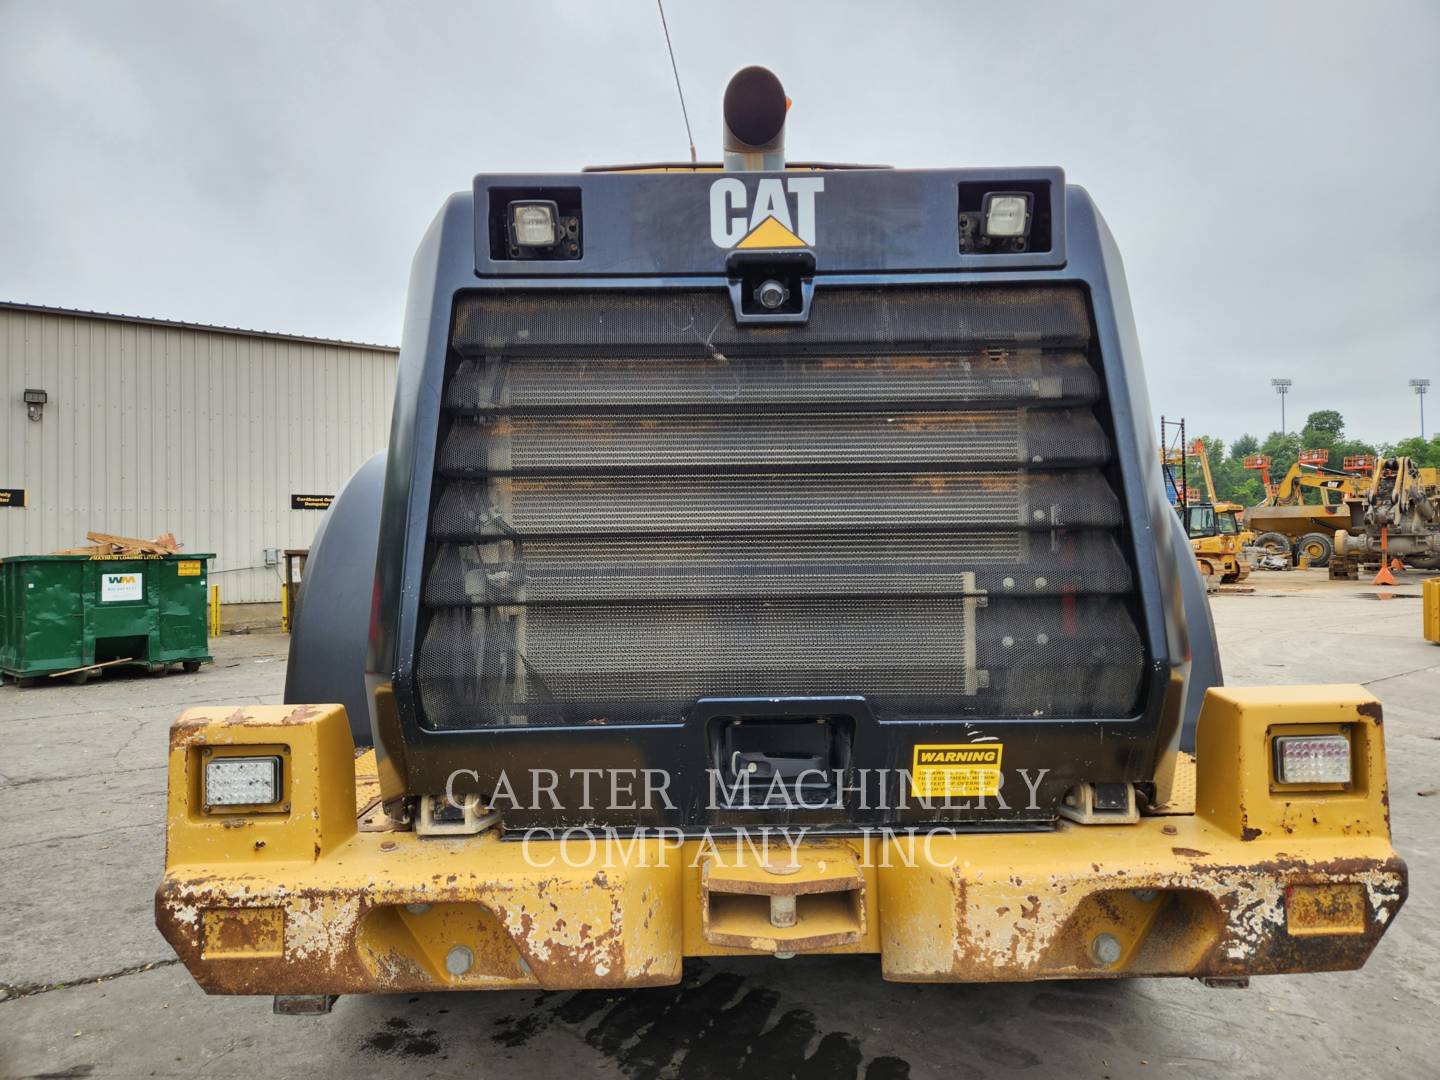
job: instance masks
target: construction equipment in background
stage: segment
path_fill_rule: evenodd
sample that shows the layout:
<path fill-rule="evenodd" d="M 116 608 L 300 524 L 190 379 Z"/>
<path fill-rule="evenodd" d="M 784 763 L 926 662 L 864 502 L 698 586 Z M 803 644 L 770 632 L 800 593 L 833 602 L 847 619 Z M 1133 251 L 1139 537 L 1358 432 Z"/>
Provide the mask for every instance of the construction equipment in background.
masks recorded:
<path fill-rule="evenodd" d="M 1369 482 L 1363 473 L 1328 469 L 1329 450 L 1301 450 L 1297 460 L 1278 483 L 1272 483 L 1269 471 L 1271 460 L 1267 455 L 1248 455 L 1243 462 L 1245 469 L 1259 472 L 1267 496 L 1259 503 L 1244 510 L 1244 526 L 1255 534 L 1254 544 L 1268 555 L 1281 555 L 1297 565 L 1303 557 L 1308 566 L 1325 567 L 1332 556 L 1335 531 L 1345 528 L 1351 518 L 1347 500 L 1354 500 Z M 1361 458 L 1347 458 L 1347 464 Z M 1307 501 L 1307 495 L 1313 494 L 1313 501 Z"/>
<path fill-rule="evenodd" d="M 1208 579 L 1227 584 L 1243 581 L 1250 574 L 1250 566 L 1244 555 L 1244 548 L 1253 541 L 1253 535 L 1242 529 L 1239 516 L 1245 509 L 1241 504 L 1219 500 L 1208 458 L 1208 452 L 1202 439 L 1195 439 L 1185 447 L 1182 460 L 1192 458 L 1198 460 L 1208 500 L 1201 500 L 1199 492 L 1187 487 L 1187 498 L 1177 506 L 1201 573 Z"/>
<path fill-rule="evenodd" d="M 1335 548 L 1346 556 L 1345 574 L 1332 576 L 1358 577 L 1360 567 L 1376 567 L 1381 575 L 1389 575 L 1397 562 L 1420 569 L 1440 569 L 1440 469 L 1418 465 L 1412 458 L 1400 456 L 1380 460 L 1360 495 L 1346 504 L 1349 514 L 1345 527 L 1336 535 Z"/>
<path fill-rule="evenodd" d="M 725 92 L 726 163 L 479 177 L 445 203 L 414 259 L 388 453 L 367 463 L 333 503 L 312 546 L 291 638 L 285 705 L 224 704 L 188 709 L 171 728 L 165 872 L 155 897 L 158 928 L 207 992 L 275 994 L 277 1012 L 326 1012 L 337 993 L 677 985 L 687 957 L 871 954 L 889 981 L 996 981 L 1172 975 L 1235 983 L 1255 974 L 1348 970 L 1363 965 L 1404 904 L 1409 874 L 1390 841 L 1381 704 L 1360 686 L 1223 687 L 1203 579 L 1161 481 L 1121 258 L 1095 203 L 1056 168 L 918 170 L 785 164 L 782 133 L 789 100 L 773 73 L 750 67 Z"/>
<path fill-rule="evenodd" d="M 1181 509 L 1181 517 L 1201 574 L 1226 585 L 1242 581 L 1250 574 L 1250 566 L 1244 556 L 1245 543 L 1237 512 L 1242 508 L 1235 504 L 1227 503 L 1214 504 L 1202 501 L 1185 504 Z"/>

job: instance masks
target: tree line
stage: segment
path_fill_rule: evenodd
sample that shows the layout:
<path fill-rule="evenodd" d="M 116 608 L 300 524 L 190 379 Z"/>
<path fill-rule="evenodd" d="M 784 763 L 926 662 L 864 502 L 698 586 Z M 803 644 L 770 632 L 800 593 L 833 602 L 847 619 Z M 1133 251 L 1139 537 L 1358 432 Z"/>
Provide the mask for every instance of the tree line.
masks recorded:
<path fill-rule="evenodd" d="M 1263 454 L 1270 458 L 1270 475 L 1273 482 L 1278 482 L 1296 461 L 1301 450 L 1328 450 L 1329 458 L 1326 468 L 1340 470 L 1346 457 L 1366 454 L 1378 457 L 1407 456 L 1423 466 L 1440 467 L 1440 433 L 1427 440 L 1414 436 L 1393 444 L 1383 443 L 1376 445 L 1345 437 L 1343 416 L 1336 410 L 1319 410 L 1309 414 L 1301 431 L 1288 433 L 1271 432 L 1263 442 L 1250 434 L 1242 435 L 1227 447 L 1223 440 L 1202 436 L 1219 498 L 1249 506 L 1259 503 L 1265 495 L 1259 472 L 1244 469 L 1243 461 L 1248 455 Z M 1189 469 L 1188 485 L 1204 490 L 1198 463 L 1192 462 Z"/>

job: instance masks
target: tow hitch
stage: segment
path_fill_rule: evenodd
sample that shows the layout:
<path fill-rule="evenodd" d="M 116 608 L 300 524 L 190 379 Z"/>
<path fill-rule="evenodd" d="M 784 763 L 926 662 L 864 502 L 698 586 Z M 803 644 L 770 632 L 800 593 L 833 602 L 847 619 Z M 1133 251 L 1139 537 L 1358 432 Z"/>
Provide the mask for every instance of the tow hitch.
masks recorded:
<path fill-rule="evenodd" d="M 705 940 L 715 945 L 763 951 L 780 956 L 858 943 L 866 933 L 866 881 L 855 852 L 847 845 L 807 845 L 796 850 L 784 845 L 768 851 L 719 849 L 707 856 L 701 871 L 702 930 Z"/>

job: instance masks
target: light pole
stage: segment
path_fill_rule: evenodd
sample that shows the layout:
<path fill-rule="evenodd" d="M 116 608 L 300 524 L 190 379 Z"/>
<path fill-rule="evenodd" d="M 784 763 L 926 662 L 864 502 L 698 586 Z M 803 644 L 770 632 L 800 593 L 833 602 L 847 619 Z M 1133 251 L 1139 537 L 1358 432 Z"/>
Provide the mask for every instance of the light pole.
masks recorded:
<path fill-rule="evenodd" d="M 1423 442 L 1425 435 L 1424 408 L 1423 409 L 1424 398 L 1430 384 L 1430 379 L 1410 379 L 1409 384 L 1419 399 L 1420 407 L 1420 437 Z"/>
<path fill-rule="evenodd" d="M 1286 433 L 1285 408 L 1285 400 L 1290 388 L 1293 384 L 1293 380 L 1286 378 L 1275 378 L 1271 380 L 1271 385 L 1280 396 L 1282 415 L 1282 422 L 1281 433 L 1283 438 Z"/>

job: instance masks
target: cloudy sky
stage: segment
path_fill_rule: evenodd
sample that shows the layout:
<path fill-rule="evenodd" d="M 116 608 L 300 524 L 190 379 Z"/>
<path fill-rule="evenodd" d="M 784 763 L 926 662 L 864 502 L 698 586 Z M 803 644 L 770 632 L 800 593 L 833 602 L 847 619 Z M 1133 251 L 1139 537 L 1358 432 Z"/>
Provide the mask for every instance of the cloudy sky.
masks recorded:
<path fill-rule="evenodd" d="M 1279 428 L 1271 376 L 1295 379 L 1288 416 L 1338 407 L 1356 436 L 1393 441 L 1419 427 L 1409 377 L 1435 378 L 1431 430 L 1440 428 L 1440 10 L 1434 1 L 1295 2 L 810 3 L 668 0 L 667 11 L 701 157 L 719 155 L 721 90 L 731 72 L 751 62 L 774 68 L 794 100 L 788 140 L 792 157 L 886 162 L 899 166 L 1057 164 L 1095 196 L 1125 255 L 1155 409 L 1225 438 Z M 0 298 L 389 343 L 398 341 L 410 254 L 442 199 L 480 171 L 570 170 L 585 164 L 686 157 L 684 133 L 654 0 L 575 2 L 65 2 L 0 0 Z"/>

